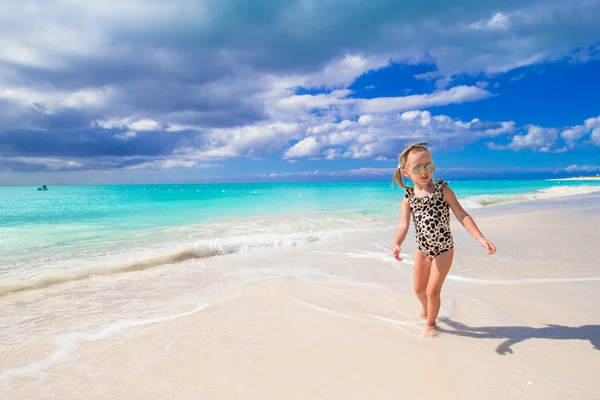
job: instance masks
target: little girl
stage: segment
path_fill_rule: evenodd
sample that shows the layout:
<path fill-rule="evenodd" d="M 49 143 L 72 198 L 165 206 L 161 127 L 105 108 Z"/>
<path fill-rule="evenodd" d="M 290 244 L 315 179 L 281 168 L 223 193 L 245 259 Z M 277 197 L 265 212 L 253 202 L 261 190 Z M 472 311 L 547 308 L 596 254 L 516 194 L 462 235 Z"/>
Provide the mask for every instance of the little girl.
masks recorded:
<path fill-rule="evenodd" d="M 401 262 L 400 251 L 409 229 L 411 212 L 415 228 L 417 247 L 414 268 L 414 290 L 423 308 L 419 317 L 426 320 L 425 335 L 437 336 L 436 321 L 440 307 L 440 295 L 443 283 L 451 267 L 454 254 L 454 245 L 450 227 L 450 208 L 455 216 L 468 232 L 474 236 L 482 246 L 488 250 L 488 254 L 495 254 L 496 247 L 484 237 L 469 214 L 462 208 L 454 193 L 444 181 L 440 180 L 433 184 L 433 173 L 435 169 L 430 152 L 426 147 L 427 143 L 417 143 L 406 148 L 399 156 L 399 165 L 394 177 L 395 182 L 406 190 L 406 195 L 401 204 L 401 219 L 395 235 L 392 250 L 394 258 Z M 406 176 L 414 183 L 414 187 L 404 186 L 402 176 Z"/>

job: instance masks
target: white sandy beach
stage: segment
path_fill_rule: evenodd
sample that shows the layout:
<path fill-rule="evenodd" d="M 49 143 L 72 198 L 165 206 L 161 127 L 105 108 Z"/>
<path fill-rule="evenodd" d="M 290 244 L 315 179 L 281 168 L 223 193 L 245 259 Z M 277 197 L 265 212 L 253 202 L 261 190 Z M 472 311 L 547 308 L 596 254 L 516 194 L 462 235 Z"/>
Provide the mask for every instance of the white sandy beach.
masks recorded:
<path fill-rule="evenodd" d="M 423 338 L 417 299 L 412 292 L 412 258 L 415 246 L 411 231 L 402 252 L 406 258 L 401 264 L 390 258 L 389 246 L 398 219 L 394 215 L 337 240 L 316 242 L 289 248 L 269 249 L 187 262 L 138 272 L 96 278 L 0 298 L 0 388 L 3 400 L 48 399 L 484 399 L 600 399 L 600 382 L 596 376 L 600 361 L 600 270 L 597 253 L 600 194 L 565 199 L 545 200 L 484 208 L 471 213 L 482 230 L 498 247 L 497 255 L 490 256 L 453 220 L 453 229 L 457 248 L 454 266 L 443 290 L 439 338 Z"/>

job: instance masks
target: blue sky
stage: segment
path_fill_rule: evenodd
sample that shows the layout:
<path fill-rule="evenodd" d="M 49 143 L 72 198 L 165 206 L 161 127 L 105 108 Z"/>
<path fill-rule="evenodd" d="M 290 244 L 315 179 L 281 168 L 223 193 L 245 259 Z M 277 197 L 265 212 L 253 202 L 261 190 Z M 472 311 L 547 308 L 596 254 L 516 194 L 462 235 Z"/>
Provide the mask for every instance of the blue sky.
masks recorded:
<path fill-rule="evenodd" d="M 27 2 L 7 1 L 0 11 L 0 184 L 12 185 L 177 182 L 348 180 L 390 180 L 397 163 L 397 154 L 410 142 L 428 141 L 440 174 L 447 179 L 532 178 L 600 174 L 600 0 L 561 0 L 417 2 L 411 0 L 347 1 L 331 0 L 274 1 L 248 0 L 194 1 L 122 0 L 118 1 L 36 0 Z"/>

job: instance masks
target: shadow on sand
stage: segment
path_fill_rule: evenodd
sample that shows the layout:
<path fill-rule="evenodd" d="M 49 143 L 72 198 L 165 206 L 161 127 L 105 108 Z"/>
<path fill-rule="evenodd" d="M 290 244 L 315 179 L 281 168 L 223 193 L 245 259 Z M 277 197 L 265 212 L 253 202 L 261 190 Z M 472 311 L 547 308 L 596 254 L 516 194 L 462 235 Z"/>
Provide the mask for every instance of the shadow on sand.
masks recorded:
<path fill-rule="evenodd" d="M 529 339 L 574 340 L 588 340 L 596 350 L 600 350 L 600 325 L 584 325 L 577 327 L 573 327 L 557 325 L 550 325 L 540 328 L 534 328 L 522 326 L 475 327 L 471 327 L 455 321 L 449 320 L 442 321 L 453 329 L 452 330 L 443 328 L 438 325 L 438 330 L 444 333 L 481 339 L 507 339 L 496 348 L 496 352 L 500 355 L 505 355 L 508 353 L 513 353 L 511 346 Z"/>

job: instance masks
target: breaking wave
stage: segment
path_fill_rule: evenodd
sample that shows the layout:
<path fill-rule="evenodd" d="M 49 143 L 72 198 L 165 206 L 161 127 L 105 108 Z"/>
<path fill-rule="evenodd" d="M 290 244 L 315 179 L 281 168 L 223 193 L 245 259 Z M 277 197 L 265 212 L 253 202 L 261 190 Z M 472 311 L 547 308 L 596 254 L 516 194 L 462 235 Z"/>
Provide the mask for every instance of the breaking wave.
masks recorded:
<path fill-rule="evenodd" d="M 600 185 L 580 185 L 578 186 L 555 186 L 537 191 L 532 193 L 520 194 L 494 195 L 480 195 L 469 197 L 462 201 L 464 206 L 471 209 L 504 203 L 526 201 L 540 199 L 548 199 L 571 196 L 581 195 L 600 192 Z"/>
<path fill-rule="evenodd" d="M 320 231 L 307 233 L 271 234 L 250 235 L 242 237 L 208 239 L 197 242 L 188 248 L 165 254 L 144 257 L 141 252 L 136 260 L 124 263 L 106 261 L 103 265 L 73 270 L 54 270 L 46 271 L 34 276 L 22 279 L 0 279 L 0 296 L 21 291 L 43 288 L 67 282 L 81 280 L 96 276 L 108 275 L 142 270 L 166 265 L 175 264 L 190 260 L 206 258 L 262 249 L 301 245 L 321 240 L 330 240 L 339 237 L 340 232 L 332 231 L 327 232 Z"/>

